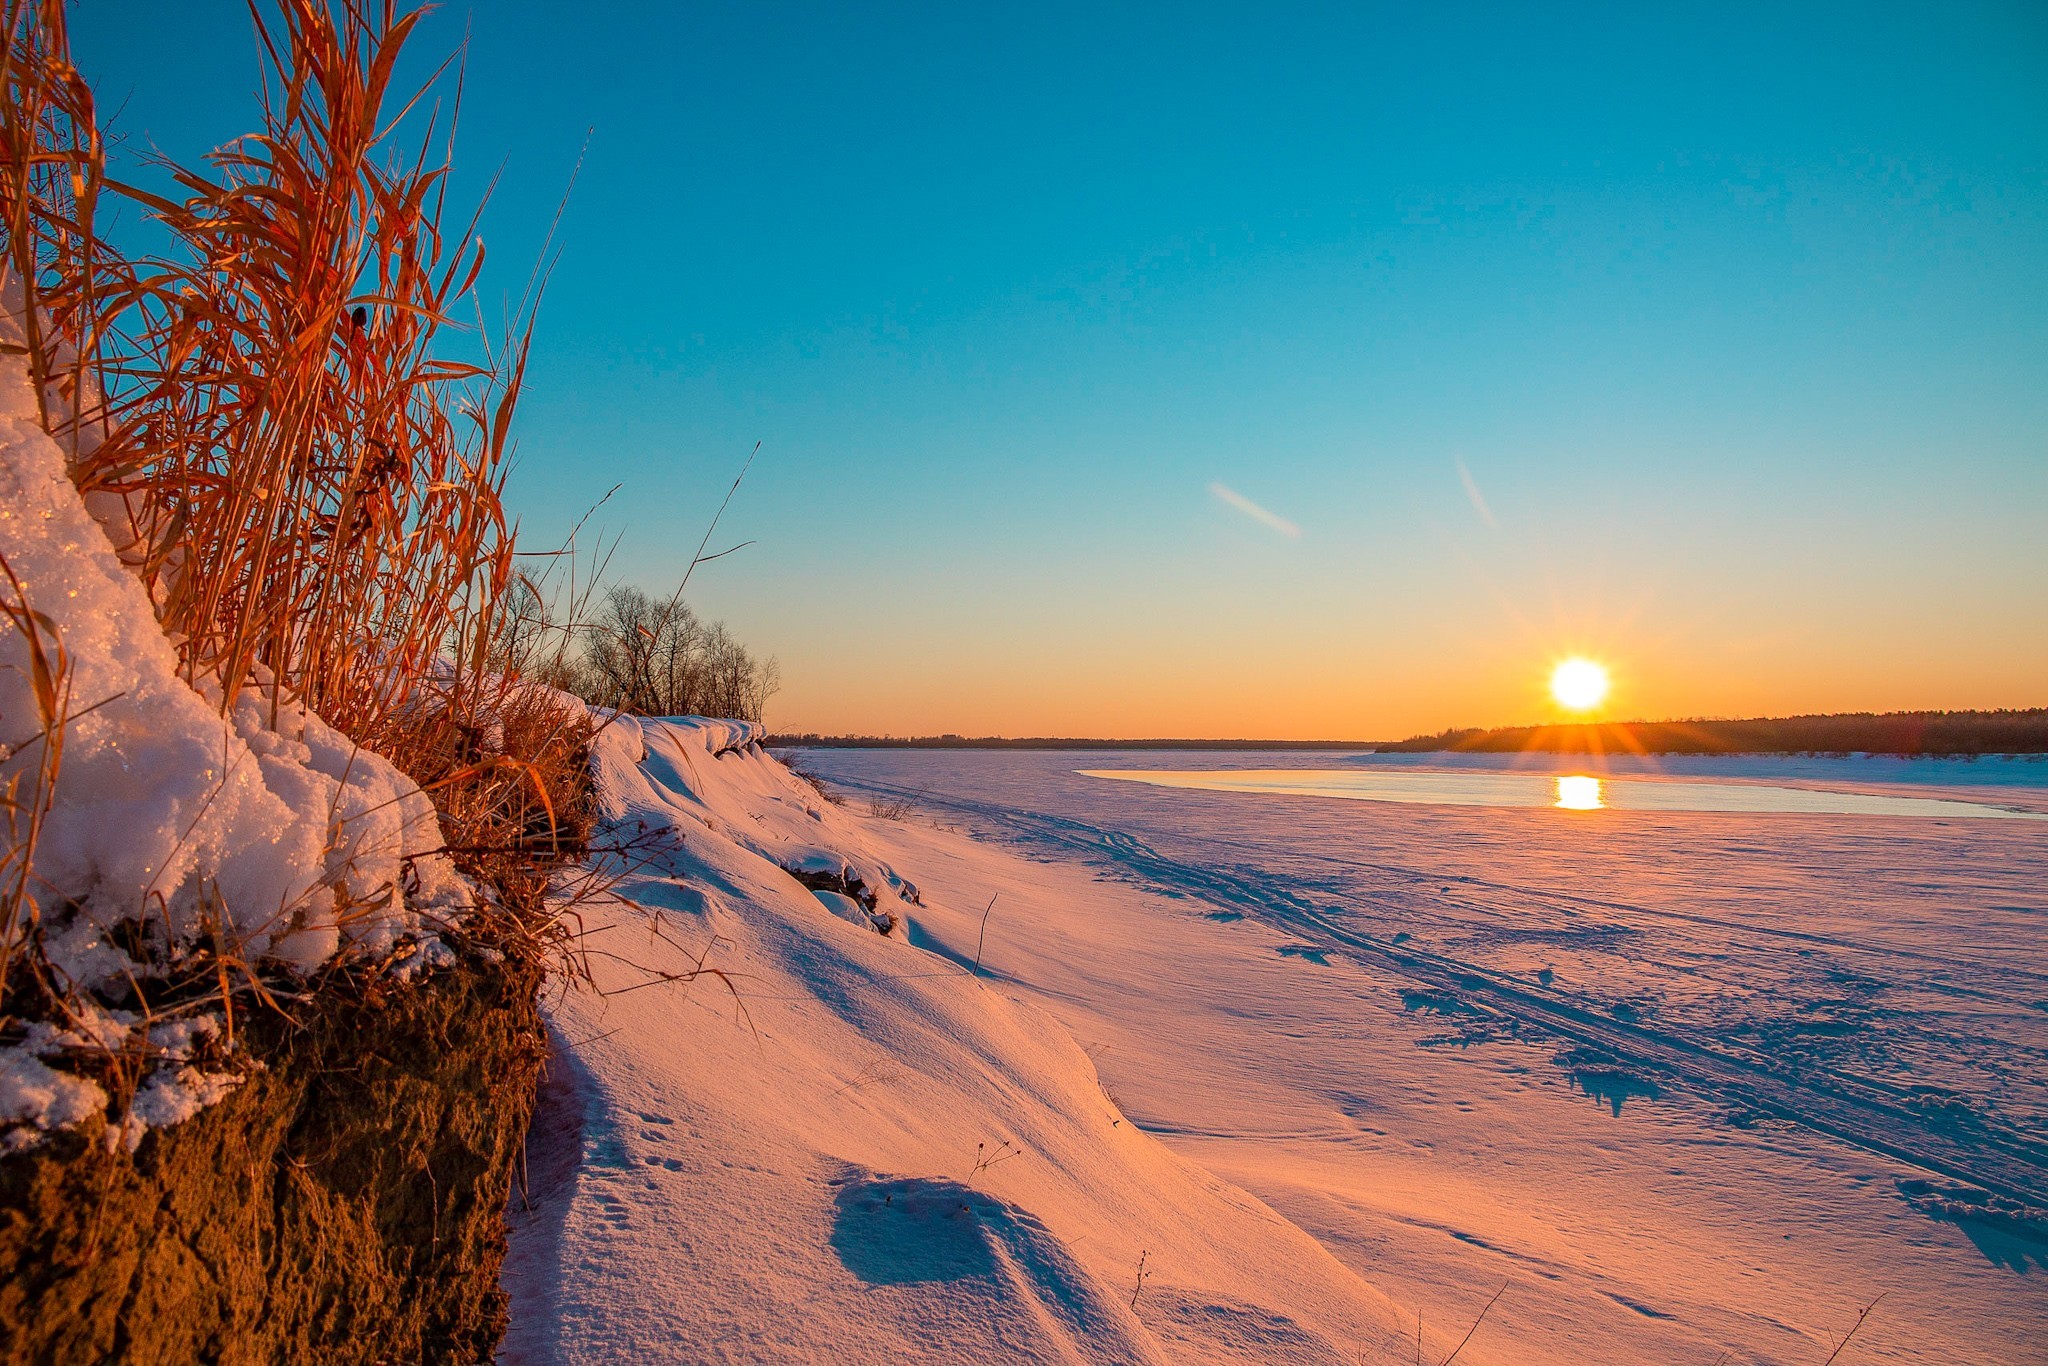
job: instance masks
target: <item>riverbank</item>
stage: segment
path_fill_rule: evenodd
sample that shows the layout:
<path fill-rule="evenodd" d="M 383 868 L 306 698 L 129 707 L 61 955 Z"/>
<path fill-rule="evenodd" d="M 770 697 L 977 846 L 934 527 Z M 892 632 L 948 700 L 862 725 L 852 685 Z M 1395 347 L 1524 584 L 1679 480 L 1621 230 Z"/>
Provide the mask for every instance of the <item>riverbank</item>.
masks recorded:
<path fill-rule="evenodd" d="M 369 983 L 245 1019 L 242 1047 L 264 1065 L 212 1107 L 148 1136 L 133 1155 L 104 1143 L 106 1128 L 92 1121 L 0 1162 L 0 1363 L 46 1366 L 78 1361 L 267 1363 L 284 1361 L 359 1366 L 388 1361 L 485 1361 L 505 1328 L 505 1296 L 496 1281 L 504 1246 L 503 1217 L 545 1047 L 535 1005 L 539 966 L 469 951 L 427 982 Z"/>
<path fill-rule="evenodd" d="M 954 1362 L 1408 1361 L 1414 1320 L 1292 1222 L 1131 1121 L 1087 1050 L 1011 976 L 976 968 L 970 927 L 987 904 L 973 877 L 935 893 L 898 853 L 905 830 L 834 804 L 759 750 L 712 724 L 619 721 L 598 737 L 599 786 L 620 882 L 582 914 L 591 980 L 553 996 L 547 1010 L 557 1052 L 535 1124 L 526 1197 L 516 1198 L 506 1278 L 514 1313 L 501 1360 L 512 1363 L 755 1361 Z M 1014 884 L 988 915 L 1002 934 L 1034 934 Z M 836 880 L 854 895 L 811 890 L 787 869 Z M 992 851 L 989 866 L 1014 880 L 1028 867 Z"/>

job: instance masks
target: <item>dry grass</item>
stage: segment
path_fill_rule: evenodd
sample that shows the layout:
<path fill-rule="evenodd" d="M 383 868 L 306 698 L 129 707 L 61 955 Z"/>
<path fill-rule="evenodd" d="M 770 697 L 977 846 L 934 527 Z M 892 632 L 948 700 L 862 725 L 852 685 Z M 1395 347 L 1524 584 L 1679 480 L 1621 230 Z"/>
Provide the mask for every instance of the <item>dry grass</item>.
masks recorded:
<path fill-rule="evenodd" d="M 502 489 L 538 290 L 531 287 L 505 337 L 471 341 L 484 364 L 448 359 L 440 345 L 471 298 L 485 258 L 474 215 L 449 212 L 447 158 L 455 119 L 434 101 L 459 85 L 445 66 L 416 90 L 393 87 L 420 12 L 377 0 L 281 0 L 255 16 L 266 72 L 251 133 L 226 144 L 197 169 L 157 163 L 174 188 L 160 195 L 110 176 L 91 90 L 71 63 L 59 0 L 0 0 L 0 274 L 22 327 L 44 426 L 65 450 L 74 480 L 126 563 L 145 584 L 186 677 L 227 711 L 248 686 L 298 700 L 414 777 L 434 797 L 456 865 L 494 891 L 490 908 L 464 931 L 518 952 L 559 951 L 566 932 L 543 896 L 553 869 L 582 855 L 589 833 L 588 719 L 502 670 L 503 603 L 518 580 Z M 37 966 L 35 841 L 60 773 L 67 703 L 63 645 L 9 572 L 0 575 L 0 630 L 21 633 L 36 674 L 35 759 L 16 763 L 0 796 L 0 1014 L 64 1006 L 8 977 L 9 961 Z M 149 1010 L 205 992 L 231 1013 L 236 995 L 278 1003 L 227 936 L 216 936 L 141 1004 Z M 123 256 L 94 227 L 110 196 L 155 219 L 170 246 L 159 256 Z"/>
<path fill-rule="evenodd" d="M 847 798 L 830 787 L 822 777 L 802 765 L 801 759 L 791 752 L 784 751 L 776 755 L 792 775 L 805 783 L 825 801 L 836 806 L 843 806 Z"/>
<path fill-rule="evenodd" d="M 899 822 L 907 820 L 915 809 L 913 801 L 907 797 L 870 798 L 867 803 L 868 814 L 875 818 Z"/>
<path fill-rule="evenodd" d="M 39 906 L 32 866 L 44 819 L 54 798 L 61 761 L 69 693 L 69 664 L 53 622 L 32 607 L 14 570 L 0 556 L 0 618 L 24 639 L 36 711 L 27 745 L 0 756 L 12 761 L 33 746 L 33 761 L 17 765 L 0 785 L 0 829 L 4 829 L 6 847 L 0 850 L 0 1004 L 8 999 L 10 970 L 20 948 L 37 923 Z"/>
<path fill-rule="evenodd" d="M 551 693 L 507 679 L 495 685 L 484 706 L 459 717 L 433 706 L 399 713 L 387 727 L 410 772 L 435 801 L 449 854 L 461 871 L 495 889 L 497 898 L 464 928 L 469 933 L 539 953 L 556 939 L 562 908 L 545 904 L 556 869 L 587 851 L 595 814 L 587 750 L 595 728 L 587 712 L 564 710 Z"/>
<path fill-rule="evenodd" d="M 397 146 L 389 129 L 392 73 L 418 15 L 284 0 L 279 21 L 258 24 L 269 63 L 257 130 L 210 155 L 204 172 L 167 166 L 184 198 L 164 198 L 107 178 L 82 83 L 63 84 L 62 118 L 41 122 L 72 175 L 28 178 L 28 196 L 8 191 L 17 274 L 52 327 L 38 368 L 71 367 L 54 386 L 79 417 L 48 413 L 72 457 L 72 471 L 149 587 L 189 677 L 217 682 L 228 702 L 262 670 L 338 727 L 381 749 L 379 727 L 453 643 L 458 683 L 475 675 L 493 600 L 510 584 L 512 542 L 501 499 L 508 430 L 524 370 L 525 335 L 514 337 L 494 370 L 435 357 L 433 344 L 483 265 L 473 221 L 452 233 L 444 221 L 447 166 L 432 156 L 442 130 L 427 116 L 414 146 Z M 131 263 L 96 241 L 92 210 L 108 192 L 142 204 L 170 234 L 172 254 Z M 53 44 L 55 5 L 32 8 Z M 69 69 L 60 49 L 45 64 Z"/>

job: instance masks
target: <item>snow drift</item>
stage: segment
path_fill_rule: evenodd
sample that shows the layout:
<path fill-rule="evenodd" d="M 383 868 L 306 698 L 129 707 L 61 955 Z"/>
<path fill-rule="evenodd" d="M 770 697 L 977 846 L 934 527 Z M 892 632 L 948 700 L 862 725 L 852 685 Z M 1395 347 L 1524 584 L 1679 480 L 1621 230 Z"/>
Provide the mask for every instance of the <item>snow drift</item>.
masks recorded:
<path fill-rule="evenodd" d="M 1371 1361 L 1398 1356 L 1397 1312 L 1303 1232 L 1135 1128 L 1101 1087 L 1091 1060 L 1054 1021 L 959 961 L 913 947 L 924 896 L 887 857 L 876 826 L 826 802 L 731 723 L 617 719 L 598 736 L 596 758 L 607 824 L 598 841 L 623 847 L 612 895 L 582 913 L 593 981 L 551 1006 L 557 1054 L 531 1142 L 529 1194 L 515 1200 L 506 1282 L 515 1302 L 504 1362 L 814 1361 Z M 872 891 L 901 934 L 845 919 L 791 871 L 834 869 Z"/>
<path fill-rule="evenodd" d="M 41 615 L 64 654 L 62 760 L 34 850 L 32 896 L 40 917 L 40 950 L 60 993 L 73 994 L 153 974 L 109 933 L 129 921 L 160 961 L 173 962 L 202 936 L 253 963 L 265 959 L 306 973 L 345 949 L 398 959 L 431 946 L 430 929 L 467 907 L 471 892 L 445 856 L 432 802 L 389 762 L 356 746 L 303 707 L 260 688 L 244 689 L 225 718 L 214 697 L 185 680 L 141 584 L 126 568 L 68 476 L 63 453 L 43 429 L 24 359 L 0 356 L 0 552 L 28 607 Z M 107 1012 L 108 1039 L 88 1038 L 90 1025 L 34 1032 L 27 1044 L 0 1052 L 0 1123 L 28 1121 L 43 1130 L 70 1122 L 105 1104 L 98 1085 L 53 1073 L 36 1056 L 59 1048 L 119 1040 L 138 1018 Z M 25 794 L 45 744 L 25 635 L 0 633 L 0 785 L 19 780 Z M 181 1118 L 220 1086 L 195 1076 L 181 1099 L 148 1082 L 131 1118 L 149 1122 Z M 0 340 L 20 341 L 10 322 Z M 171 1067 L 177 1050 L 157 1049 Z"/>
<path fill-rule="evenodd" d="M 244 689 L 229 716 L 178 674 L 176 658 L 138 581 L 126 572 L 66 474 L 63 455 L 41 427 L 21 359 L 9 356 L 0 370 L 0 549 L 31 606 L 49 618 L 69 660 L 69 713 L 58 785 L 36 852 L 36 875 L 50 905 L 74 905 L 83 913 L 49 939 L 52 959 L 78 987 L 99 985 L 137 967 L 101 937 L 112 922 L 167 910 L 174 937 L 190 938 L 203 904 L 226 919 L 248 953 L 310 968 L 334 954 L 344 935 L 379 949 L 419 923 L 407 905 L 459 906 L 464 891 L 447 860 L 430 854 L 441 842 L 431 802 L 386 760 L 356 747 L 307 710 L 258 689 Z M 0 636 L 0 715 L 7 725 L 4 775 L 13 776 L 39 741 L 22 636 Z M 402 865 L 410 857 L 418 874 L 409 890 Z"/>

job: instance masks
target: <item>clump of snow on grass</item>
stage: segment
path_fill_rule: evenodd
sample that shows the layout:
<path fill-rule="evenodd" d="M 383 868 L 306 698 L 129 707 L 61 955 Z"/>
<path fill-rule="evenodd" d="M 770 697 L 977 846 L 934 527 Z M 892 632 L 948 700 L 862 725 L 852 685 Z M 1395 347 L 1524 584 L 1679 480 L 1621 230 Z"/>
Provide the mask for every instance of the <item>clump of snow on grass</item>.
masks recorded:
<path fill-rule="evenodd" d="M 255 687 L 240 693 L 229 717 L 184 679 L 139 581 L 127 573 L 66 474 L 62 451 L 42 430 L 23 361 L 10 355 L 0 367 L 0 548 L 34 608 L 50 618 L 69 660 L 69 712 L 58 788 L 35 855 L 46 906 L 75 905 L 82 915 L 50 938 L 51 956 L 74 988 L 101 985 L 134 966 L 99 933 L 126 917 L 162 921 L 161 900 L 176 940 L 192 939 L 202 913 L 223 916 L 242 953 L 311 970 L 349 942 L 378 952 L 465 905 L 468 893 L 444 856 L 432 802 L 386 760 L 357 747 L 305 708 Z M 0 717 L 5 717 L 3 779 L 32 761 L 37 735 L 23 638 L 0 636 Z"/>
<path fill-rule="evenodd" d="M 260 686 L 242 690 L 229 712 L 185 679 L 140 581 L 129 572 L 67 474 L 64 452 L 44 431 L 23 357 L 0 355 L 0 550 L 30 605 L 51 624 L 68 663 L 61 769 L 34 855 L 45 957 L 66 994 L 82 993 L 152 973 L 109 937 L 120 921 L 137 921 L 167 961 L 218 930 L 233 953 L 308 972 L 348 948 L 386 956 L 462 914 L 472 893 L 445 856 L 435 810 L 416 785 L 380 756 L 361 750 L 311 711 Z M 25 638 L 13 629 L 0 636 L 0 784 L 25 775 L 40 761 L 41 734 Z M 90 1082 L 59 1083 L 41 1058 L 10 1049 L 11 1117 L 47 1128 L 88 1109 Z M 166 1081 L 146 1103 L 149 1113 L 168 1116 L 187 1109 Z M 20 344 L 20 328 L 12 314 L 0 319 L 0 343 Z M 214 1096 L 218 1086 L 178 1081 L 179 1095 Z"/>
<path fill-rule="evenodd" d="M 389 968 L 388 975 L 401 982 L 408 982 L 436 970 L 454 966 L 458 960 L 454 952 L 439 937 L 429 937 L 421 941 Z"/>
<path fill-rule="evenodd" d="M 108 1146 L 118 1143 L 134 1153 L 148 1129 L 166 1127 L 184 1122 L 224 1097 L 243 1081 L 241 1076 L 231 1073 L 214 1073 L 183 1065 L 159 1067 L 138 1089 L 122 1122 L 108 1129 Z"/>
<path fill-rule="evenodd" d="M 108 1096 L 96 1082 L 52 1069 L 38 1057 L 30 1043 L 0 1049 L 0 1125 L 10 1126 L 0 1137 L 0 1156 L 32 1148 L 48 1132 L 67 1127 L 105 1110 Z"/>
<path fill-rule="evenodd" d="M 191 1062 L 200 1043 L 220 1038 L 221 1018 L 207 1015 L 151 1024 L 135 1012 L 104 1009 L 83 998 L 72 1005 L 75 1021 L 68 1029 L 40 1021 L 29 1023 L 22 1042 L 0 1050 L 0 1127 L 0 1156 L 33 1149 L 50 1133 L 109 1110 L 106 1088 L 93 1080 L 51 1067 L 45 1059 L 71 1051 L 105 1054 L 125 1053 L 158 1063 L 134 1093 L 123 1115 L 106 1129 L 107 1147 L 121 1146 L 133 1153 L 148 1129 L 182 1122 L 221 1099 L 244 1079 L 238 1072 L 205 1070 Z"/>
<path fill-rule="evenodd" d="M 190 1059 L 194 1049 L 200 1040 L 217 1038 L 220 1033 L 220 1016 L 207 1015 L 153 1025 L 148 1031 L 148 1041 L 151 1048 L 164 1058 L 180 1062 Z"/>

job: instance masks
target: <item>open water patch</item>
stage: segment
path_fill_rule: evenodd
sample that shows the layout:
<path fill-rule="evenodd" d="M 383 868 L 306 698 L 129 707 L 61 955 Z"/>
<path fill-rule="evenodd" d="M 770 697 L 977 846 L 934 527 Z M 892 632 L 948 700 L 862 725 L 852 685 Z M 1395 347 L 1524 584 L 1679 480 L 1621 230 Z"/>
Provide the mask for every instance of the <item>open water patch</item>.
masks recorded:
<path fill-rule="evenodd" d="M 1555 809 L 1579 817 L 1609 811 L 1787 814 L 1952 819 L 2045 820 L 2048 815 L 1984 803 L 1932 797 L 1899 796 L 1735 782 L 1467 771 L 1362 770 L 1354 768 L 1214 770 L 1097 769 L 1077 771 L 1083 776 L 1177 789 L 1262 796 L 1297 796 L 1428 805 Z"/>

